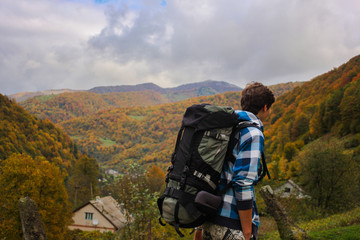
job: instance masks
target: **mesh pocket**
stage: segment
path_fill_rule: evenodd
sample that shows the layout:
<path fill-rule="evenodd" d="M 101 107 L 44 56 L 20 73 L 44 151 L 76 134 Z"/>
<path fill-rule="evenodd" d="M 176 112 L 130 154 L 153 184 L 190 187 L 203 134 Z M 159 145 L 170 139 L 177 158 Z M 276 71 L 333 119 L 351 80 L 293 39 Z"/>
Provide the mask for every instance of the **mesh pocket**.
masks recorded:
<path fill-rule="evenodd" d="M 199 143 L 198 151 L 202 159 L 209 165 L 217 172 L 219 173 L 221 172 L 228 145 L 229 139 L 230 133 L 231 135 L 232 128 L 227 128 L 223 129 L 217 129 L 211 130 L 211 134 L 207 134 L 205 133 L 201 140 L 200 145 Z"/>

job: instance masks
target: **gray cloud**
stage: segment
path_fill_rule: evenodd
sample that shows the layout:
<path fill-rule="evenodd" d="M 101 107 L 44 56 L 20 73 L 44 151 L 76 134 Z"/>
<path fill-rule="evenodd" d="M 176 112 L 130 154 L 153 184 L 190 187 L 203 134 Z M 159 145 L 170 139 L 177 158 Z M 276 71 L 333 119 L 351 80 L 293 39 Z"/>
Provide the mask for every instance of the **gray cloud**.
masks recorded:
<path fill-rule="evenodd" d="M 329 0 L 325 1 L 283 0 L 268 1 L 264 0 L 224 1 L 179 0 L 167 1 L 167 6 L 161 6 L 161 1 L 151 0 L 132 2 L 114 0 L 100 5 L 85 1 L 52 1 L 38 0 L 33 6 L 26 6 L 26 1 L 17 1 L 3 0 L 0 4 L 0 31 L 1 35 L 0 42 L 0 92 L 5 93 L 54 88 L 84 89 L 102 85 L 134 84 L 151 81 L 165 87 L 210 79 L 227 81 L 242 86 L 247 82 L 255 80 L 268 84 L 291 81 L 306 81 L 343 63 L 360 52 L 360 32 L 356 30 L 360 24 L 360 2 L 355 0 Z"/>

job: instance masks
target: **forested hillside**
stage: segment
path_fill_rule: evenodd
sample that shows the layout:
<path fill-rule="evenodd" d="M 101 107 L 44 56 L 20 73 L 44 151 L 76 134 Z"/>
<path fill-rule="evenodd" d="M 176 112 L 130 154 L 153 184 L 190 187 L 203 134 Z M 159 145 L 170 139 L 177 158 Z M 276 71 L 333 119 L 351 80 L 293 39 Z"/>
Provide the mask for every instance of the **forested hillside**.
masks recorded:
<path fill-rule="evenodd" d="M 291 82 L 287 83 L 282 83 L 274 85 L 267 86 L 271 89 L 271 91 L 274 93 L 275 97 L 278 97 L 284 94 L 285 93 L 290 91 L 297 87 L 298 87 L 304 84 L 304 82 Z"/>
<path fill-rule="evenodd" d="M 49 118 L 52 122 L 56 123 L 78 117 L 84 117 L 92 115 L 99 111 L 106 110 L 113 108 L 117 108 L 137 106 L 149 106 L 169 102 L 169 99 L 154 91 L 143 91 L 139 92 L 118 92 L 102 94 L 87 92 L 63 93 L 63 94 L 43 96 L 32 98 L 20 103 L 25 108 L 32 114 L 37 116 L 42 119 Z"/>
<path fill-rule="evenodd" d="M 149 164 L 155 162 L 162 166 L 167 165 L 168 157 L 171 151 L 175 135 L 186 107 L 193 103 L 204 102 L 233 106 L 239 109 L 239 92 L 221 94 L 208 97 L 201 97 L 167 105 L 160 104 L 173 101 L 161 93 L 153 91 L 138 91 L 134 92 L 116 92 L 103 94 L 88 92 L 78 92 L 36 97 L 20 103 L 29 111 L 42 119 L 49 119 L 53 122 L 60 123 L 79 145 L 80 149 L 84 152 L 95 158 L 100 162 L 112 167 L 120 169 L 123 164 L 116 164 L 131 160 Z M 303 83 L 287 83 L 270 86 L 277 96 Z M 176 93 L 196 87 L 200 84 L 179 86 Z M 132 131 L 137 128 L 137 132 Z"/>
<path fill-rule="evenodd" d="M 186 107 L 196 103 L 210 103 L 222 105 L 229 105 L 239 108 L 239 92 L 228 93 L 205 97 L 192 98 L 181 102 L 145 107 L 121 108 L 113 109 L 99 112 L 92 116 L 74 119 L 60 123 L 61 125 L 79 145 L 82 151 L 97 159 L 106 166 L 121 170 L 125 162 L 129 161 L 133 161 L 142 165 L 155 164 L 161 165 L 164 170 L 168 163 L 173 147 L 177 132 L 181 123 L 181 119 Z"/>
<path fill-rule="evenodd" d="M 64 168 L 70 167 L 78 156 L 78 152 L 76 146 L 67 134 L 63 132 L 48 119 L 38 119 L 30 114 L 20 106 L 11 100 L 1 94 L 0 97 L 0 162 L 14 153 L 27 154 L 32 157 L 41 156 L 54 163 L 58 166 Z"/>
<path fill-rule="evenodd" d="M 75 202 L 81 203 L 90 199 L 90 191 L 97 192 L 98 167 L 96 161 L 80 153 L 74 143 L 69 136 L 57 127 L 49 120 L 38 119 L 31 115 L 15 102 L 0 94 L 0 211 L 0 239 L 21 239 L 22 232 L 18 209 L 18 202 L 20 198 L 26 196 L 32 198 L 39 209 L 49 239 L 67 239 L 64 234 L 71 219 L 72 203 L 74 199 L 74 193 L 75 185 L 78 192 L 78 196 Z M 94 184 L 94 188 L 90 190 L 90 183 Z"/>
<path fill-rule="evenodd" d="M 207 103 L 232 106 L 238 110 L 240 107 L 240 92 L 227 92 L 229 93 L 193 98 L 179 102 L 146 107 L 122 108 L 115 108 L 106 111 L 102 111 L 90 116 L 74 119 L 60 123 L 79 145 L 84 152 L 97 159 L 105 167 L 111 167 L 120 170 L 126 161 L 133 161 L 146 166 L 156 164 L 160 166 L 164 169 L 168 165 L 169 157 L 173 149 L 174 142 L 176 135 L 181 123 L 181 119 L 186 107 L 198 103 Z M 271 87 L 277 95 L 302 84 L 300 83 L 289 83 L 276 85 Z"/>
<path fill-rule="evenodd" d="M 162 88 L 154 84 L 149 83 L 145 84 L 102 87 L 93 88 L 88 91 L 68 92 L 60 94 L 43 95 L 35 97 L 19 103 L 31 113 L 43 119 L 47 118 L 56 123 L 71 119 L 77 117 L 84 117 L 92 115 L 99 111 L 115 108 L 120 108 L 138 106 L 150 106 L 165 103 L 169 103 L 199 96 L 206 96 L 229 91 L 242 90 L 238 87 L 224 82 L 214 81 L 207 81 L 191 84 L 186 84 L 173 88 Z"/>
<path fill-rule="evenodd" d="M 268 123 L 265 133 L 267 138 L 266 145 L 266 151 L 269 161 L 268 167 L 274 179 L 279 181 L 291 178 L 298 182 L 312 198 L 311 204 L 329 213 L 341 211 L 359 206 L 360 192 L 360 82 L 360 56 L 356 56 L 345 64 L 325 74 L 319 76 L 297 88 L 279 97 L 272 108 L 273 113 Z"/>
<path fill-rule="evenodd" d="M 211 95 L 228 90 L 237 89 L 226 83 L 213 81 L 209 83 L 207 82 L 183 85 L 175 88 L 165 89 L 147 84 L 131 86 L 105 87 L 94 88 L 88 91 L 70 92 L 65 93 L 40 96 L 35 97 L 19 103 L 32 114 L 42 119 L 49 118 L 52 122 L 57 123 L 79 117 L 85 117 L 93 115 L 98 111 L 107 110 L 115 108 L 123 108 L 139 106 L 147 106 L 158 105 L 164 103 L 170 103 L 194 97 Z M 277 96 L 302 84 L 303 83 L 287 83 L 270 86 Z M 148 86 L 148 90 L 143 89 Z M 214 87 L 205 87 L 206 85 Z"/>
<path fill-rule="evenodd" d="M 280 168 L 275 171 L 280 173 L 279 177 L 284 178 L 291 176 L 291 171 L 296 170 L 290 166 L 297 164 L 292 161 L 294 156 L 301 150 L 303 146 L 325 135 L 330 135 L 339 139 L 345 136 L 354 136 L 350 139 L 358 139 L 357 135 L 360 131 L 360 55 L 352 59 L 347 63 L 324 74 L 319 76 L 297 88 L 279 97 L 274 104 L 272 108 L 272 114 L 265 133 L 268 137 L 267 146 L 267 154 L 272 156 L 273 164 L 274 168 Z M 359 144 L 359 140 L 353 140 L 355 146 Z"/>

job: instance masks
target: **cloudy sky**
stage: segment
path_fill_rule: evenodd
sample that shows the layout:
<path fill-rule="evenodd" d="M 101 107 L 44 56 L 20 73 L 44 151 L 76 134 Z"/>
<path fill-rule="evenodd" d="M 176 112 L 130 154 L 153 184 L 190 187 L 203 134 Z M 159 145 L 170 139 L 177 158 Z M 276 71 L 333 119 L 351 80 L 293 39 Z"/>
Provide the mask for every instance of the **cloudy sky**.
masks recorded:
<path fill-rule="evenodd" d="M 154 0 L 0 0 L 0 94 L 11 94 L 19 92 L 66 88 L 75 89 L 89 89 L 96 86 L 102 86 L 132 84 L 151 82 L 163 87 L 171 87 L 187 83 L 203 81 L 209 79 L 229 82 L 242 87 L 247 83 L 256 80 L 268 85 L 282 82 L 297 81 L 306 81 L 344 63 L 360 53 L 360 1 L 354 0 Z"/>

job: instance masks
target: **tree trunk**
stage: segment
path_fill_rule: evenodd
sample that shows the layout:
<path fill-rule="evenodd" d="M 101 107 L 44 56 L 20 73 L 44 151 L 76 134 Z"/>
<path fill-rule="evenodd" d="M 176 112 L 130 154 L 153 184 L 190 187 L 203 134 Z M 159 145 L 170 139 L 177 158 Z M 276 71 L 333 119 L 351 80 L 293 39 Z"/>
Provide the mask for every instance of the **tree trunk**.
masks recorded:
<path fill-rule="evenodd" d="M 19 200 L 19 209 L 22 226 L 24 237 L 25 240 L 45 240 L 47 239 L 41 219 L 37 208 L 34 202 L 34 201 L 27 197 L 24 197 Z"/>
<path fill-rule="evenodd" d="M 264 200 L 266 204 L 268 210 L 275 220 L 277 224 L 279 233 L 282 240 L 296 240 L 309 239 L 305 231 L 294 224 L 279 201 L 276 198 L 273 193 L 273 190 L 268 185 L 261 188 L 260 193 Z"/>

